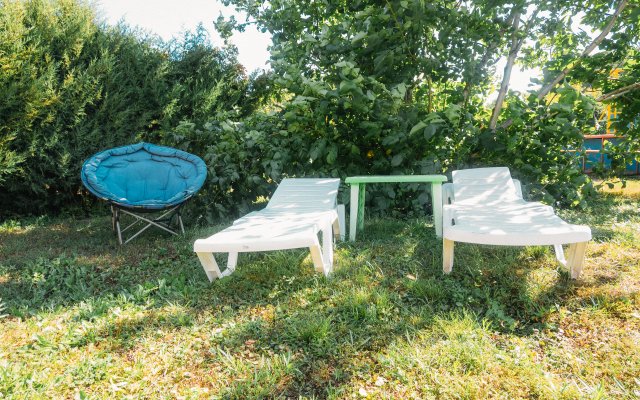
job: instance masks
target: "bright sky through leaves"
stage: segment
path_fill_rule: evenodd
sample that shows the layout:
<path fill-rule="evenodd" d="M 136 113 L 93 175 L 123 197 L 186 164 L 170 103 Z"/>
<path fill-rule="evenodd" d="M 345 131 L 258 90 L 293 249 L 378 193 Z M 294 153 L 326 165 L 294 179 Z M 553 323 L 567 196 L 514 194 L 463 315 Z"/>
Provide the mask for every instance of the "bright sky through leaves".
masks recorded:
<path fill-rule="evenodd" d="M 226 7 L 216 0 L 134 0 L 98 0 L 97 5 L 102 15 L 109 24 L 116 24 L 120 19 L 133 26 L 137 26 L 156 34 L 166 40 L 186 30 L 194 30 L 200 22 L 211 34 L 211 38 L 214 45 L 221 45 L 221 41 L 214 28 L 213 23 L 221 13 L 225 16 L 235 15 L 239 21 L 244 21 L 244 16 L 239 14 L 231 7 Z M 267 48 L 270 44 L 270 35 L 262 33 L 251 26 L 242 33 L 236 33 L 231 40 L 239 49 L 239 60 L 245 67 L 250 72 L 258 68 L 268 68 L 267 62 L 269 55 Z"/>
<path fill-rule="evenodd" d="M 122 19 L 130 25 L 140 27 L 158 35 L 166 40 L 186 30 L 193 30 L 200 22 L 211 33 L 214 44 L 221 44 L 220 40 L 213 26 L 213 22 L 221 12 L 226 17 L 233 15 L 240 21 L 244 21 L 244 15 L 240 15 L 231 7 L 226 7 L 216 0 L 138 0 L 134 1 L 126 0 L 99 0 L 98 6 L 106 21 L 111 24 L 115 24 Z M 236 33 L 231 40 L 239 49 L 239 60 L 249 72 L 259 68 L 268 68 L 269 53 L 267 48 L 270 44 L 270 36 L 257 30 L 252 26 L 242 33 Z M 522 70 L 516 65 L 512 73 L 510 89 L 522 92 L 528 90 L 531 76 L 539 75 L 539 71 Z M 495 73 L 497 82 L 501 79 L 504 65 L 504 60 L 497 65 Z"/>

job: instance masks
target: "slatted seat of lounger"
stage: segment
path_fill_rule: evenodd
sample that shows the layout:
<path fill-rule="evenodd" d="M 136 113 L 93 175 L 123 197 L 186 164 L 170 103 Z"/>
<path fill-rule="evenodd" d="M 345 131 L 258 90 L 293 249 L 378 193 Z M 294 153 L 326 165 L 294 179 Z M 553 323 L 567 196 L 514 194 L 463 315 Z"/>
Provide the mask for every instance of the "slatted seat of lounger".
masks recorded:
<path fill-rule="evenodd" d="M 195 240 L 194 250 L 197 254 L 210 281 L 229 275 L 234 272 L 237 263 L 238 253 L 305 248 L 309 248 L 315 268 L 319 272 L 329 275 L 333 267 L 333 234 L 344 240 L 344 206 L 336 204 L 340 179 L 291 178 L 283 180 L 278 187 L 265 209 L 251 213 L 237 220 L 229 227 L 205 239 Z M 226 270 L 221 272 L 213 253 L 229 253 Z M 322 234 L 322 247 L 317 235 Z"/>
<path fill-rule="evenodd" d="M 462 242 L 489 245 L 520 246 L 539 245 L 553 245 L 559 262 L 568 267 L 572 278 L 577 278 L 582 270 L 586 245 L 591 238 L 590 227 L 570 224 L 556 216 L 552 207 L 536 202 L 527 202 L 523 200 L 520 182 L 511 178 L 508 168 L 483 168 L 455 171 L 451 174 L 453 183 L 443 185 L 443 271 L 448 274 L 453 266 L 454 242 Z M 568 257 L 564 257 L 563 244 L 569 244 Z"/>

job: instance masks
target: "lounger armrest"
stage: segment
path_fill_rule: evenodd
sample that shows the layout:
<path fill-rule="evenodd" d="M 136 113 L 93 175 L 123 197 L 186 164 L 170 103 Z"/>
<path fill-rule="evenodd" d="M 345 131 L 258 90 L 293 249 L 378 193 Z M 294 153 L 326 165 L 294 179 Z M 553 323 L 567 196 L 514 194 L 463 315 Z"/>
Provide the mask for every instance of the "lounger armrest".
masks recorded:
<path fill-rule="evenodd" d="M 523 198 L 522 187 L 521 182 L 517 179 L 512 179 L 513 182 L 515 186 L 516 192 L 517 195 L 521 198 Z"/>
<path fill-rule="evenodd" d="M 449 205 L 454 203 L 454 197 L 453 184 L 451 183 L 444 183 L 442 186 L 442 202 L 443 206 Z"/>

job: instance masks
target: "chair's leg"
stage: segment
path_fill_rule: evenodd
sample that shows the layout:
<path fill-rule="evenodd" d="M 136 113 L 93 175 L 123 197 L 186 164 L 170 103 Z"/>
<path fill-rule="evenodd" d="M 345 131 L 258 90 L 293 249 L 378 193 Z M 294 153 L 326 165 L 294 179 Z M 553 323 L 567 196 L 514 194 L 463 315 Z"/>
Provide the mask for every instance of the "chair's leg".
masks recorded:
<path fill-rule="evenodd" d="M 119 244 L 123 245 L 122 233 L 120 227 L 120 223 L 119 218 L 120 220 L 120 214 L 118 208 L 115 208 L 115 217 L 114 215 L 115 225 L 116 231 Z"/>
<path fill-rule="evenodd" d="M 454 256 L 454 241 L 446 239 L 443 239 L 443 273 L 448 274 L 452 271 Z"/>
<path fill-rule="evenodd" d="M 185 231 L 183 223 L 180 212 L 178 212 L 177 216 L 179 224 L 181 231 L 182 235 L 183 233 L 184 235 Z"/>
<path fill-rule="evenodd" d="M 561 264 L 566 266 L 568 264 L 567 263 L 563 249 L 562 245 L 560 244 L 556 245 L 554 245 L 555 255 L 556 253 L 556 258 Z"/>
<path fill-rule="evenodd" d="M 441 182 L 433 182 L 431 185 L 432 209 L 433 217 L 433 221 L 436 234 L 436 237 L 441 238 L 442 236 L 443 225 L 442 204 L 442 186 Z"/>
<path fill-rule="evenodd" d="M 346 240 L 345 239 L 345 205 L 341 204 L 337 206 L 338 219 L 334 223 L 334 234 L 336 238 L 342 241 Z"/>
<path fill-rule="evenodd" d="M 366 193 L 366 185 L 367 184 L 363 183 L 358 185 L 360 186 L 358 197 L 359 195 L 358 204 L 357 223 L 359 231 L 362 231 L 364 227 L 365 201 Z"/>
<path fill-rule="evenodd" d="M 115 210 L 113 205 L 111 205 L 112 219 L 112 228 L 115 233 L 116 230 L 116 219 Z"/>
<path fill-rule="evenodd" d="M 129 243 L 131 241 L 141 234 L 153 225 L 150 223 L 149 223 L 133 235 L 128 238 L 124 243 L 125 244 Z M 156 225 L 158 224 L 153 224 Z"/>
<path fill-rule="evenodd" d="M 148 229 L 153 226 L 163 230 L 174 235 L 178 235 L 178 232 L 173 230 L 171 226 L 174 216 L 178 218 L 179 226 L 182 233 L 184 234 L 184 228 L 180 213 L 179 206 L 173 208 L 165 212 L 161 215 L 153 219 L 150 219 L 130 211 L 120 209 L 112 206 L 113 218 L 114 227 L 117 233 L 120 245 L 128 243 Z M 141 222 L 146 222 L 147 224 L 134 234 L 127 239 L 123 241 L 123 233 Z M 120 215 L 124 214 L 129 215 L 134 218 L 134 222 L 122 229 L 120 225 Z"/>
<path fill-rule="evenodd" d="M 123 233 L 137 225 L 141 222 L 141 220 L 137 218 L 134 221 L 125 227 L 123 228 L 121 228 L 121 232 Z"/>
<path fill-rule="evenodd" d="M 169 210 L 160 216 L 152 220 L 144 217 L 138 214 L 124 210 L 122 212 L 131 216 L 139 220 L 147 223 L 148 225 L 146 226 L 134 236 L 136 236 L 143 231 L 147 229 L 151 226 L 154 226 L 174 235 L 178 235 L 178 233 L 174 231 L 163 222 L 161 222 L 167 215 L 174 210 Z M 134 224 L 130 225 L 133 226 Z"/>
<path fill-rule="evenodd" d="M 216 278 L 220 278 L 222 274 L 221 273 L 217 263 L 212 253 L 204 252 L 198 252 L 197 255 L 210 282 L 213 282 Z"/>
<path fill-rule="evenodd" d="M 356 237 L 357 223 L 357 217 L 359 206 L 358 208 L 359 192 L 360 188 L 359 184 L 351 184 L 350 195 L 350 215 L 349 238 L 350 241 L 355 241 Z"/>
<path fill-rule="evenodd" d="M 567 262 L 567 266 L 569 270 L 572 279 L 577 279 L 582 271 L 584 264 L 586 248 L 587 242 L 580 242 L 578 243 L 572 243 L 569 247 L 569 256 Z"/>

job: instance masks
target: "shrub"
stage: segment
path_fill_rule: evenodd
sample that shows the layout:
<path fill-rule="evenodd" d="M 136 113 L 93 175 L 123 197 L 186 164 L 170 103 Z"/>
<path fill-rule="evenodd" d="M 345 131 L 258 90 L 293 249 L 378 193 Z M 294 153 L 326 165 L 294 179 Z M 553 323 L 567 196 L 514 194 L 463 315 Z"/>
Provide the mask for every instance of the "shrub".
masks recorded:
<path fill-rule="evenodd" d="M 214 49 L 201 28 L 167 44 L 124 25 L 109 27 L 97 22 L 95 12 L 89 4 L 72 0 L 9 0 L 0 7 L 0 113 L 2 118 L 0 133 L 0 214 L 56 212 L 63 206 L 81 201 L 80 165 L 88 156 L 103 149 L 144 140 L 159 142 L 182 120 L 204 120 L 217 111 L 238 108 L 241 116 L 250 113 L 261 98 L 260 86 L 252 85 L 236 58 L 236 51 L 231 48 Z"/>

